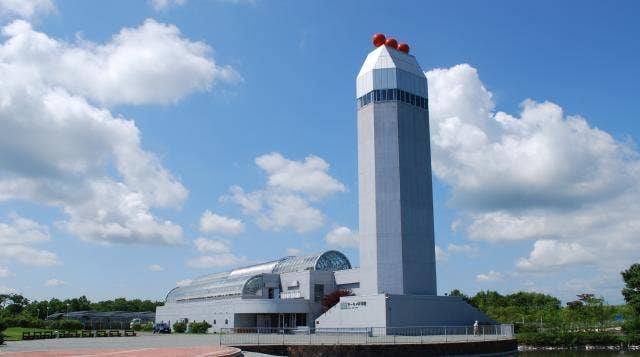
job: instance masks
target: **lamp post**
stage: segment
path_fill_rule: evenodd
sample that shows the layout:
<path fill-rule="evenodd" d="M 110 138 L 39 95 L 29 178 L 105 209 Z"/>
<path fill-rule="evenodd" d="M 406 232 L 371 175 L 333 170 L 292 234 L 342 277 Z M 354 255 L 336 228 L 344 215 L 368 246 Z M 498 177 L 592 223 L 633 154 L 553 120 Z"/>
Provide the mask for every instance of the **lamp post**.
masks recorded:
<path fill-rule="evenodd" d="M 67 303 L 66 306 L 67 307 L 66 318 L 68 321 L 69 307 L 71 305 Z"/>

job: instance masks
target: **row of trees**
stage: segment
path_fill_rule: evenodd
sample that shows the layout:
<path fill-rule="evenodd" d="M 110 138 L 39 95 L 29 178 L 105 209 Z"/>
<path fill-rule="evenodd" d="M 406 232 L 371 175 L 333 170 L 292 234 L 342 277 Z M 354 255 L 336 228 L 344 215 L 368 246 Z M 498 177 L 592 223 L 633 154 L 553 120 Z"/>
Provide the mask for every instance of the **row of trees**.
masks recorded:
<path fill-rule="evenodd" d="M 568 330 L 580 328 L 596 328 L 609 325 L 629 314 L 627 306 L 614 306 L 606 304 L 603 299 L 588 296 L 577 304 L 571 304 L 563 307 L 559 299 L 550 295 L 532 292 L 519 292 L 511 294 L 503 295 L 495 291 L 481 291 L 470 297 L 455 289 L 448 295 L 460 297 L 479 309 L 495 320 L 504 323 L 514 323 L 519 331 L 527 331 L 553 328 L 554 329 Z"/>
<path fill-rule="evenodd" d="M 460 297 L 482 311 L 495 320 L 504 323 L 513 323 L 519 331 L 535 331 L 550 330 L 573 331 L 589 329 L 596 329 L 601 330 L 609 326 L 623 324 L 623 328 L 627 333 L 640 334 L 640 264 L 635 264 L 621 273 L 625 284 L 622 294 L 627 304 L 616 306 L 608 305 L 602 297 L 597 297 L 592 294 L 581 294 L 577 296 L 577 300 L 569 302 L 563 307 L 559 299 L 550 295 L 532 292 L 519 292 L 511 294 L 503 295 L 495 291 L 481 291 L 471 297 L 466 295 L 457 289 L 452 290 L 448 295 Z"/>
<path fill-rule="evenodd" d="M 97 311 L 128 311 L 132 312 L 147 311 L 154 311 L 157 306 L 163 305 L 163 302 L 147 300 L 118 298 L 111 300 L 107 300 L 96 302 L 92 302 L 85 296 L 62 300 L 54 298 L 49 300 L 37 301 L 38 300 L 31 301 L 25 297 L 19 294 L 0 294 L 0 318 L 15 317 L 20 316 L 38 319 L 44 319 L 49 315 L 56 313 L 61 313 L 92 310 Z"/>

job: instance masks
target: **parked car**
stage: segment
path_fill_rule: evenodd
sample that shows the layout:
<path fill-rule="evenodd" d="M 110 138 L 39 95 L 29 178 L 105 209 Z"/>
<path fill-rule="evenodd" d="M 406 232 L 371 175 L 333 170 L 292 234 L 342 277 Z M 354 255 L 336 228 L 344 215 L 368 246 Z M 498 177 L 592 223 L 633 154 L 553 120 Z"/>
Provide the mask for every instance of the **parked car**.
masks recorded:
<path fill-rule="evenodd" d="M 162 323 L 158 323 L 154 324 L 153 333 L 171 333 L 171 329 L 169 325 L 166 323 L 160 322 Z"/>

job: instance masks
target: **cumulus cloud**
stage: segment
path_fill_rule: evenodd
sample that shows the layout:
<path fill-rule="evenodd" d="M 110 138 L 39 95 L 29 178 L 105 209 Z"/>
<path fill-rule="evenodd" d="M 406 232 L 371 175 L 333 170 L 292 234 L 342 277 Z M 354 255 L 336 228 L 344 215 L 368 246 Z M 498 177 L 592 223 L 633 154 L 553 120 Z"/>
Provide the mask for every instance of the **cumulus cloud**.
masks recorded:
<path fill-rule="evenodd" d="M 287 248 L 286 251 L 286 255 L 289 256 L 296 256 L 300 255 L 302 251 L 300 249 L 296 248 Z"/>
<path fill-rule="evenodd" d="M 245 227 L 244 223 L 240 220 L 216 214 L 208 210 L 201 215 L 199 228 L 201 232 L 208 233 L 215 233 L 223 235 L 237 235 L 244 232 Z"/>
<path fill-rule="evenodd" d="M 34 221 L 20 216 L 14 213 L 9 215 L 9 222 L 0 222 L 0 253 L 0 259 L 5 260 L 14 260 L 28 265 L 39 266 L 51 266 L 60 264 L 61 262 L 57 254 L 46 250 L 40 250 L 32 247 L 32 245 L 50 241 L 49 228 Z"/>
<path fill-rule="evenodd" d="M 317 208 L 312 205 L 337 193 L 346 191 L 345 186 L 329 174 L 329 166 L 327 162 L 316 156 L 310 155 L 302 161 L 296 161 L 285 158 L 277 152 L 257 157 L 255 161 L 257 166 L 267 174 L 267 183 L 265 189 L 249 192 L 245 192 L 241 186 L 232 186 L 228 195 L 221 197 L 221 202 L 231 202 L 240 206 L 244 214 L 252 217 L 257 225 L 263 229 L 276 231 L 285 228 L 292 228 L 299 233 L 315 230 L 324 225 L 326 218 L 324 214 Z"/>
<path fill-rule="evenodd" d="M 223 241 L 219 240 L 212 240 L 203 238 L 199 238 L 194 241 L 195 246 L 198 251 L 206 253 L 229 253 L 231 249 L 227 243 Z"/>
<path fill-rule="evenodd" d="M 81 41 L 70 43 L 55 39 L 33 29 L 28 22 L 17 20 L 4 27 L 1 32 L 6 39 L 0 46 L 0 125 L 0 202 L 18 199 L 61 208 L 68 217 L 59 223 L 60 227 L 84 240 L 97 242 L 181 244 L 184 240 L 182 228 L 171 221 L 157 217 L 152 213 L 154 208 L 179 208 L 188 195 L 187 189 L 163 166 L 156 155 L 142 148 L 139 130 L 133 121 L 111 113 L 105 106 L 119 104 L 163 104 L 176 102 L 193 91 L 209 89 L 216 81 L 233 81 L 236 76 L 231 68 L 216 65 L 206 44 L 185 39 L 177 27 L 148 20 L 138 28 L 125 28 L 104 45 Z"/>
<path fill-rule="evenodd" d="M 75 43 L 66 43 L 36 31 L 26 21 L 15 21 L 4 28 L 3 33 L 8 39 L 3 56 L 15 65 L 19 64 L 30 70 L 30 78 L 36 77 L 50 86 L 62 86 L 70 92 L 104 104 L 165 104 L 174 103 L 193 91 L 209 89 L 215 83 L 221 81 L 236 81 L 241 78 L 231 66 L 218 66 L 210 56 L 211 48 L 204 43 L 191 41 L 183 37 L 175 25 L 163 24 L 149 18 L 138 28 L 124 28 L 107 43 L 99 44 L 82 41 Z"/>
<path fill-rule="evenodd" d="M 492 270 L 486 274 L 478 274 L 476 277 L 476 281 L 480 283 L 489 282 L 495 282 L 499 281 L 503 279 L 503 274 Z"/>
<path fill-rule="evenodd" d="M 182 6 L 186 4 L 188 0 L 150 0 L 152 7 L 157 11 L 163 11 L 175 6 Z M 220 3 L 237 4 L 255 4 L 257 0 L 214 0 Z"/>
<path fill-rule="evenodd" d="M 471 257 L 475 256 L 479 250 L 477 246 L 469 244 L 449 244 L 445 249 L 437 245 L 435 246 L 436 260 L 437 262 L 442 263 L 449 261 L 450 258 L 456 255 L 462 255 L 466 256 Z"/>
<path fill-rule="evenodd" d="M 180 287 L 189 286 L 194 281 L 191 279 L 184 279 L 176 282 L 176 286 Z"/>
<path fill-rule="evenodd" d="M 268 176 L 267 182 L 268 186 L 281 190 L 289 191 L 303 194 L 314 199 L 320 199 L 334 194 L 338 192 L 345 192 L 346 188 L 343 184 L 333 177 L 328 174 L 329 164 L 323 159 L 313 155 L 308 156 L 302 161 L 289 160 L 278 153 L 270 153 L 256 158 L 255 162 Z"/>
<path fill-rule="evenodd" d="M 14 288 L 12 288 L 5 286 L 0 285 L 0 294 L 9 294 L 18 293 L 18 291 Z"/>
<path fill-rule="evenodd" d="M 559 270 L 593 261 L 601 270 L 617 271 L 637 259 L 637 237 L 640 233 L 640 162 L 638 153 L 629 142 L 617 140 L 608 133 L 589 124 L 586 119 L 576 115 L 566 115 L 558 104 L 523 100 L 518 116 L 496 110 L 492 94 L 482 83 L 476 69 L 465 64 L 446 69 L 436 69 L 426 73 L 429 80 L 432 164 L 436 176 L 452 188 L 451 205 L 461 213 L 454 223 L 457 231 L 465 230 L 471 239 L 496 243 L 510 241 L 535 241 L 531 255 L 516 262 L 521 271 Z M 594 262 L 593 256 L 602 257 Z"/>
<path fill-rule="evenodd" d="M 246 257 L 242 256 L 238 256 L 232 253 L 224 253 L 207 256 L 202 256 L 195 258 L 191 259 L 186 263 L 189 267 L 201 269 L 231 267 L 236 266 L 247 261 Z"/>
<path fill-rule="evenodd" d="M 435 247 L 435 252 L 436 262 L 438 263 L 442 263 L 447 262 L 450 256 L 450 254 L 448 253 L 439 246 L 437 244 Z"/>
<path fill-rule="evenodd" d="M 62 286 L 69 285 L 68 282 L 55 278 L 51 278 L 53 279 L 49 279 L 44 282 L 44 286 L 49 287 L 57 287 Z"/>
<path fill-rule="evenodd" d="M 556 270 L 567 266 L 588 264 L 597 262 L 597 257 L 588 251 L 580 244 L 575 242 L 571 243 L 565 243 L 552 240 L 539 240 L 535 242 L 534 247 L 528 258 L 522 258 L 517 263 L 517 267 L 522 270 L 529 271 L 543 271 Z"/>
<path fill-rule="evenodd" d="M 36 17 L 36 16 L 45 15 L 54 11 L 55 7 L 54 3 L 50 0 L 0 0 L 0 18 L 5 17 L 18 17 L 28 19 Z"/>
<path fill-rule="evenodd" d="M 6 267 L 2 266 L 0 266 L 0 278 L 4 278 L 14 276 L 14 273 Z"/>
<path fill-rule="evenodd" d="M 164 271 L 164 268 L 158 264 L 152 264 L 147 267 L 147 269 L 150 271 L 155 272 L 159 272 Z"/>
<path fill-rule="evenodd" d="M 325 236 L 325 240 L 328 245 L 338 247 L 344 248 L 351 247 L 357 248 L 359 246 L 358 231 L 352 231 L 349 227 L 340 226 L 333 229 Z"/>
<path fill-rule="evenodd" d="M 447 247 L 447 251 L 452 254 L 461 254 L 469 256 L 472 256 L 478 253 L 479 250 L 477 246 L 468 244 L 449 244 Z"/>

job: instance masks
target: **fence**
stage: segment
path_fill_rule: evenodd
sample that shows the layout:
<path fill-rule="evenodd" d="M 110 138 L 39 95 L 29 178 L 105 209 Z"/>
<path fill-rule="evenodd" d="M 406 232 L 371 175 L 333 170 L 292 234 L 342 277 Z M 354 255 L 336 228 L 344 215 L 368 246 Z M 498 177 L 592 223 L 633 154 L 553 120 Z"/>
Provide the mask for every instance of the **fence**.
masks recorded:
<path fill-rule="evenodd" d="M 513 339 L 513 325 L 507 324 L 501 325 L 488 325 L 480 326 L 474 331 L 474 326 L 445 326 L 423 327 L 398 327 L 336 328 L 309 328 L 305 327 L 293 328 L 222 328 L 220 334 L 220 345 L 314 345 L 365 344 L 420 344 L 466 342 L 476 342 L 507 339 Z"/>

